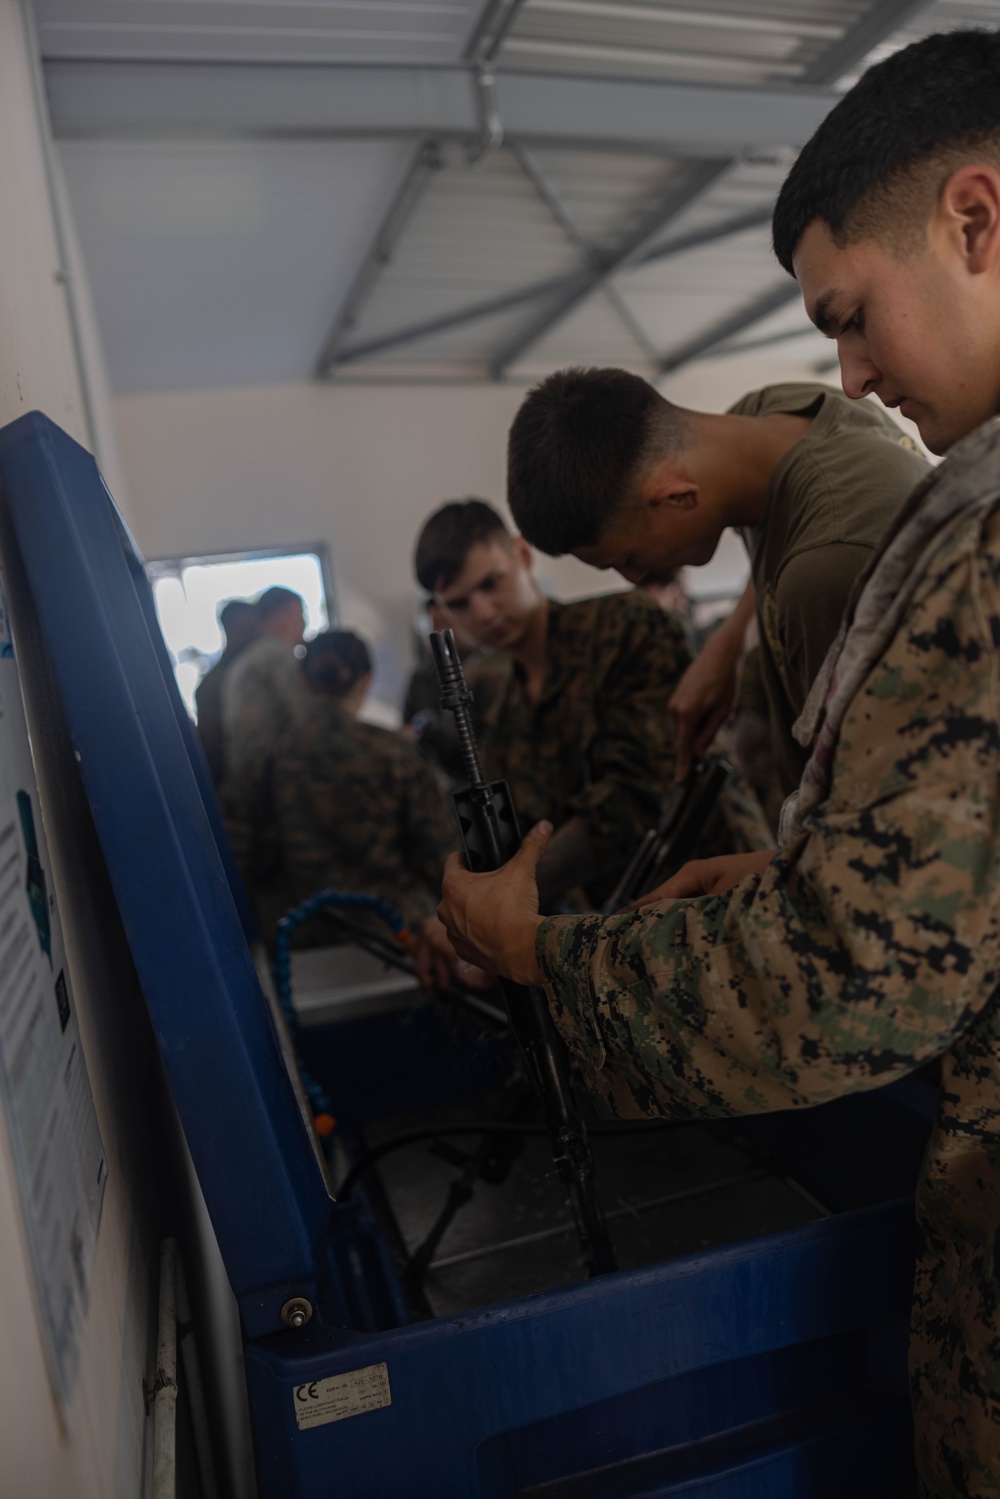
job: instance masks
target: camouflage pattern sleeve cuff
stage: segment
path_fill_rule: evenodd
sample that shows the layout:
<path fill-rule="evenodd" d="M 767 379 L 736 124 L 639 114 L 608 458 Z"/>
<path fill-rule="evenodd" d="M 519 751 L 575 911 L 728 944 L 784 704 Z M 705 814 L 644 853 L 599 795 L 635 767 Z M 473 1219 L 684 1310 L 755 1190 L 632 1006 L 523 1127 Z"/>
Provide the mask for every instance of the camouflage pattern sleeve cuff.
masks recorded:
<path fill-rule="evenodd" d="M 597 1009 L 591 980 L 592 964 L 602 925 L 600 917 L 553 916 L 544 920 L 538 929 L 536 940 L 536 956 L 545 981 L 544 985 L 553 1018 L 566 1044 L 587 1070 L 596 1075 L 603 1066 L 606 1055 L 597 1017 Z"/>

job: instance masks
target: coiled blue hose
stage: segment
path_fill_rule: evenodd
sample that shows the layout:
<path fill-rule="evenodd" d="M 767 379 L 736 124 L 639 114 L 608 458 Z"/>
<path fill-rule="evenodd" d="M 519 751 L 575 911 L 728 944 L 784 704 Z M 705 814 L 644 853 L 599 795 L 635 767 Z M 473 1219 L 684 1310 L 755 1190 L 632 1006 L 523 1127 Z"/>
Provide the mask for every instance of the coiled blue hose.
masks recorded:
<path fill-rule="evenodd" d="M 397 936 L 404 931 L 405 924 L 399 910 L 380 896 L 328 889 L 319 892 L 288 912 L 277 924 L 272 970 L 277 996 L 294 1043 L 299 1031 L 299 1025 L 292 999 L 291 954 L 291 937 L 299 926 L 330 907 L 351 908 L 371 911 L 382 919 Z M 297 1056 L 301 1080 L 314 1115 L 334 1113 L 331 1100 L 317 1080 L 313 1078 Z"/>

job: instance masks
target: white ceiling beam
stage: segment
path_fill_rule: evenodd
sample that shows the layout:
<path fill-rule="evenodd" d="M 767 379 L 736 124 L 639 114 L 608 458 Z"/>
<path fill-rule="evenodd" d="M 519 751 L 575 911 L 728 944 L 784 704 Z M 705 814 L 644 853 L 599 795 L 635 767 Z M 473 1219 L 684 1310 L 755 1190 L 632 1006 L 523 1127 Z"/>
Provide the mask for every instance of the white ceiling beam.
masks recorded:
<path fill-rule="evenodd" d="M 466 67 L 383 67 L 324 65 L 180 63 L 50 60 L 44 68 L 54 132 L 60 138 L 292 137 L 476 137 L 481 129 L 473 71 Z M 728 87 L 503 71 L 496 76 L 496 92 L 507 135 L 527 143 L 676 152 L 688 157 L 709 157 L 801 145 L 838 100 L 838 94 L 821 87 Z"/>

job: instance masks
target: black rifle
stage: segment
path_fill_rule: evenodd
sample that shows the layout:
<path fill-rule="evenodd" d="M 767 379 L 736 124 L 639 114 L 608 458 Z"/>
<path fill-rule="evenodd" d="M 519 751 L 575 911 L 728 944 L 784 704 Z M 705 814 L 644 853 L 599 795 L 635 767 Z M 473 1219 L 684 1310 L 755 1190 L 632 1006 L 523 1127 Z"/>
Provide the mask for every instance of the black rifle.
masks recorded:
<path fill-rule="evenodd" d="M 647 832 L 602 910 L 603 915 L 613 914 L 662 883 L 692 858 L 721 792 L 731 772 L 731 767 L 721 759 L 709 757 L 699 763 L 687 781 L 675 787 L 666 800 L 659 826 Z"/>
<path fill-rule="evenodd" d="M 511 1028 L 523 1051 L 530 1075 L 540 1095 L 552 1140 L 555 1160 L 568 1194 L 585 1259 L 591 1276 L 616 1270 L 616 1262 L 594 1182 L 594 1164 L 586 1129 L 572 1091 L 562 1046 L 541 991 L 502 980 Z M 468 787 L 452 794 L 468 868 L 476 873 L 498 869 L 518 850 L 520 839 L 517 817 L 506 781 L 486 781 L 470 717 L 472 695 L 467 686 L 451 630 L 431 633 L 430 640 L 442 690 L 441 703 L 454 715 Z"/>

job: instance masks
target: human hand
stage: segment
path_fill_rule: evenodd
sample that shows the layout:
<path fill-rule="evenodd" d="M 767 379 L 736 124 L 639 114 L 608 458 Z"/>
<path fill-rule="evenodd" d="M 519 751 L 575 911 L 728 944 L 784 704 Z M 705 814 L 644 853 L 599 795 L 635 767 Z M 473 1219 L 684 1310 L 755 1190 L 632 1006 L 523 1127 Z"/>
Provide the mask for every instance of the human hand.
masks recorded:
<path fill-rule="evenodd" d="M 416 930 L 412 932 L 410 947 L 417 979 L 425 993 L 432 998 L 449 988 L 459 976 L 459 970 L 465 970 L 467 966 L 458 957 L 439 918 L 435 914 L 426 918 Z"/>
<path fill-rule="evenodd" d="M 636 901 L 635 908 L 666 899 L 678 899 L 725 892 L 733 888 L 751 874 L 764 872 L 775 856 L 777 849 L 767 849 L 745 854 L 725 855 L 707 859 L 690 861 L 668 880 Z"/>
<path fill-rule="evenodd" d="M 731 640 L 721 628 L 706 644 L 682 676 L 667 705 L 675 720 L 677 737 L 677 761 L 675 779 L 681 783 L 689 777 L 695 761 L 704 756 L 718 730 L 731 712 L 736 695 L 740 642 Z"/>
<path fill-rule="evenodd" d="M 551 838 L 552 825 L 544 821 L 535 826 L 524 839 L 517 853 L 498 871 L 476 874 L 469 872 L 459 854 L 452 854 L 446 863 L 439 914 L 456 952 L 464 960 L 521 984 L 539 984 L 543 980 L 535 955 L 535 937 L 541 921 L 535 869 Z"/>

